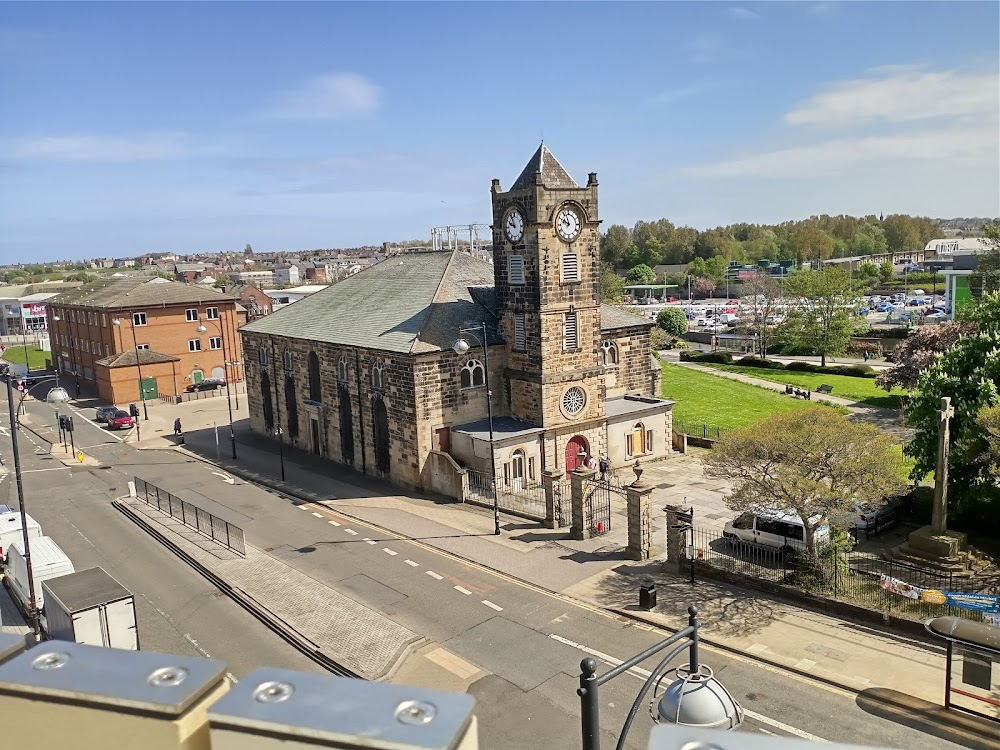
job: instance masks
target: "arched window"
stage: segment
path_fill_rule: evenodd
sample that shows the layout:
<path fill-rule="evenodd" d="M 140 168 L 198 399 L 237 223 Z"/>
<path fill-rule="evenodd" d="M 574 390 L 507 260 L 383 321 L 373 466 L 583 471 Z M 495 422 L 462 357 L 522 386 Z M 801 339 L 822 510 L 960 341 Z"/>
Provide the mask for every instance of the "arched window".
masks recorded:
<path fill-rule="evenodd" d="M 382 391 L 384 388 L 383 373 L 383 368 L 381 364 L 373 364 L 371 371 L 371 387 L 373 391 Z"/>
<path fill-rule="evenodd" d="M 299 432 L 299 423 L 297 409 L 297 401 L 295 389 L 295 383 L 293 377 L 287 377 L 285 384 L 285 402 L 288 425 L 287 431 L 291 440 L 297 439 Z"/>
<path fill-rule="evenodd" d="M 322 402 L 322 394 L 319 358 L 315 351 L 310 351 L 308 358 L 310 400 L 316 402 Z"/>
<path fill-rule="evenodd" d="M 468 361 L 461 371 L 461 389 L 480 387 L 485 385 L 485 368 L 481 362 L 473 359 Z"/>
<path fill-rule="evenodd" d="M 293 355 L 291 351 L 287 347 L 283 353 L 283 364 L 285 372 L 292 372 L 293 368 Z"/>
<path fill-rule="evenodd" d="M 268 366 L 269 362 L 269 352 L 267 346 L 264 344 L 260 344 L 258 352 L 258 357 L 259 363 L 263 366 Z"/>
<path fill-rule="evenodd" d="M 614 341 L 606 340 L 601 343 L 601 349 L 602 363 L 606 365 L 613 364 L 618 364 L 618 348 Z"/>
<path fill-rule="evenodd" d="M 346 356 L 341 356 L 338 363 L 338 381 L 343 384 L 348 382 L 348 360 Z"/>

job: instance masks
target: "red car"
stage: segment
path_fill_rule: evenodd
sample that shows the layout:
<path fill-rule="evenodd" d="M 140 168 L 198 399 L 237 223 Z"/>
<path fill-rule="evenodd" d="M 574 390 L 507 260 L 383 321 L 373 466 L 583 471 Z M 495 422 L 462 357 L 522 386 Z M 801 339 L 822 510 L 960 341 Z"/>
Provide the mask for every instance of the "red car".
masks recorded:
<path fill-rule="evenodd" d="M 107 416 L 107 422 L 108 428 L 113 430 L 130 429 L 134 426 L 134 421 L 132 417 L 129 413 L 122 410 L 118 410 Z"/>

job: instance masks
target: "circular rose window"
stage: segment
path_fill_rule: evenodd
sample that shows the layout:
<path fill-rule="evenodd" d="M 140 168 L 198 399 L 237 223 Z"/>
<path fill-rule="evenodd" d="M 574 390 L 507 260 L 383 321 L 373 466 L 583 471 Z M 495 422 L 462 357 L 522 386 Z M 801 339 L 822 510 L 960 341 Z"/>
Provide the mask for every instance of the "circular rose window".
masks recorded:
<path fill-rule="evenodd" d="M 574 386 L 566 390 L 562 399 L 562 407 L 565 413 L 570 416 L 575 416 L 581 413 L 586 403 L 586 393 L 582 388 Z"/>

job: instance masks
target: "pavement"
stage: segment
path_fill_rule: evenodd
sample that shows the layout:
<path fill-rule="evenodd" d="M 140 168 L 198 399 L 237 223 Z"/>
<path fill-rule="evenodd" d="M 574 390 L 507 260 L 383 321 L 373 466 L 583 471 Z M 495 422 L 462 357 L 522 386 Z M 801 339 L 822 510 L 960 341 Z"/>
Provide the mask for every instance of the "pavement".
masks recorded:
<path fill-rule="evenodd" d="M 248 431 L 243 400 L 234 416 L 238 458 L 231 459 L 225 397 L 174 406 L 150 402 L 140 447 L 152 458 L 164 449 L 206 468 L 203 472 L 183 471 L 164 458 L 158 480 L 196 488 L 208 472 L 221 478 L 210 494 L 219 503 L 252 517 L 246 534 L 256 560 L 256 573 L 240 580 L 240 585 L 252 589 L 256 579 L 268 578 L 267 606 L 299 626 L 307 636 L 333 650 L 337 640 L 363 643 L 375 629 L 397 627 L 388 653 L 375 654 L 366 668 L 371 675 L 415 674 L 415 656 L 425 670 L 432 662 L 448 675 L 450 690 L 472 683 L 481 668 L 452 650 L 410 638 L 418 628 L 394 621 L 395 591 L 365 579 L 348 599 L 370 602 L 362 616 L 341 618 L 336 629 L 321 633 L 322 619 L 309 620 L 309 606 L 282 600 L 282 583 L 295 592 L 310 590 L 343 606 L 345 602 L 326 581 L 331 571 L 310 550 L 321 545 L 361 545 L 377 558 L 395 562 L 405 555 L 395 547 L 403 543 L 444 554 L 465 572 L 445 574 L 410 555 L 399 562 L 414 567 L 423 582 L 445 581 L 464 598 L 486 615 L 513 605 L 494 601 L 492 578 L 469 583 L 477 568 L 502 574 L 524 585 L 627 618 L 672 631 L 686 626 L 688 605 L 699 606 L 703 640 L 719 649 L 864 696 L 891 694 L 928 706 L 940 705 L 944 684 L 945 654 L 940 645 L 796 607 L 766 595 L 704 580 L 691 587 L 686 578 L 665 573 L 661 562 L 632 562 L 626 558 L 623 507 L 616 508 L 610 533 L 588 541 L 570 541 L 567 529 L 549 530 L 529 521 L 503 516 L 501 536 L 492 536 L 492 512 L 427 494 L 405 491 L 290 447 L 284 449 L 284 474 L 273 442 Z M 643 478 L 658 484 L 652 499 L 656 526 L 654 557 L 662 557 L 662 505 L 686 497 L 700 516 L 722 515 L 724 487 L 706 482 L 695 457 L 681 456 L 647 467 Z M 281 550 L 263 539 L 274 537 L 288 507 L 237 476 L 294 499 L 304 518 L 316 525 L 316 536 L 329 541 Z M 116 461 L 123 440 L 135 444 L 134 434 L 104 435 L 108 439 L 82 449 L 98 461 Z M 657 583 L 658 605 L 648 612 L 638 608 L 638 585 L 651 577 Z M 52 440 L 52 430 L 42 416 L 44 407 L 30 412 L 23 422 L 43 440 Z M 229 576 L 237 575 L 216 554 L 208 553 L 204 560 Z M 178 415 L 185 426 L 184 444 L 178 446 L 170 433 Z M 381 610 L 392 625 L 379 620 Z M 412 603 L 417 592 L 404 595 Z"/>

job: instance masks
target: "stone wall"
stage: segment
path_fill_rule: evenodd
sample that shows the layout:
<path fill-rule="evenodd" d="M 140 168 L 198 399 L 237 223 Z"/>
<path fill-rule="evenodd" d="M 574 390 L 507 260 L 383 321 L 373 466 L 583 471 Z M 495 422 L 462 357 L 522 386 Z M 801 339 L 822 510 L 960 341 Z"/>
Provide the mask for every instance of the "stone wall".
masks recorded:
<path fill-rule="evenodd" d="M 652 379 L 660 370 L 657 362 L 655 371 L 650 360 L 651 344 L 650 327 L 639 325 L 632 327 L 614 330 L 606 335 L 606 339 L 614 341 L 618 352 L 618 363 L 607 365 L 606 370 L 611 376 L 608 380 L 608 397 L 613 398 L 628 393 L 659 397 L 659 391 Z"/>
<path fill-rule="evenodd" d="M 259 349 L 262 343 L 268 352 L 267 372 L 270 378 L 274 422 L 282 426 L 285 441 L 301 448 L 372 475 L 383 476 L 377 469 L 374 436 L 374 399 L 382 398 L 388 414 L 390 469 L 385 478 L 407 486 L 420 487 L 422 463 L 418 454 L 417 408 L 414 392 L 414 359 L 411 355 L 347 347 L 286 337 L 272 336 L 241 330 L 246 354 L 247 395 L 252 431 L 275 437 L 265 429 Z M 341 401 L 342 388 L 350 408 L 354 461 L 347 460 L 351 452 L 342 445 L 340 411 L 348 406 Z M 321 400 L 310 399 L 309 354 L 314 351 L 319 359 Z M 377 393 L 372 387 L 372 370 L 377 366 L 382 368 L 383 391 Z M 289 378 L 295 401 L 295 425 L 291 424 L 286 393 Z M 310 420 L 318 421 L 320 437 L 318 445 L 313 439 Z M 342 357 L 346 366 L 346 380 L 340 381 Z M 284 357 L 286 349 L 292 355 L 289 363 Z"/>

